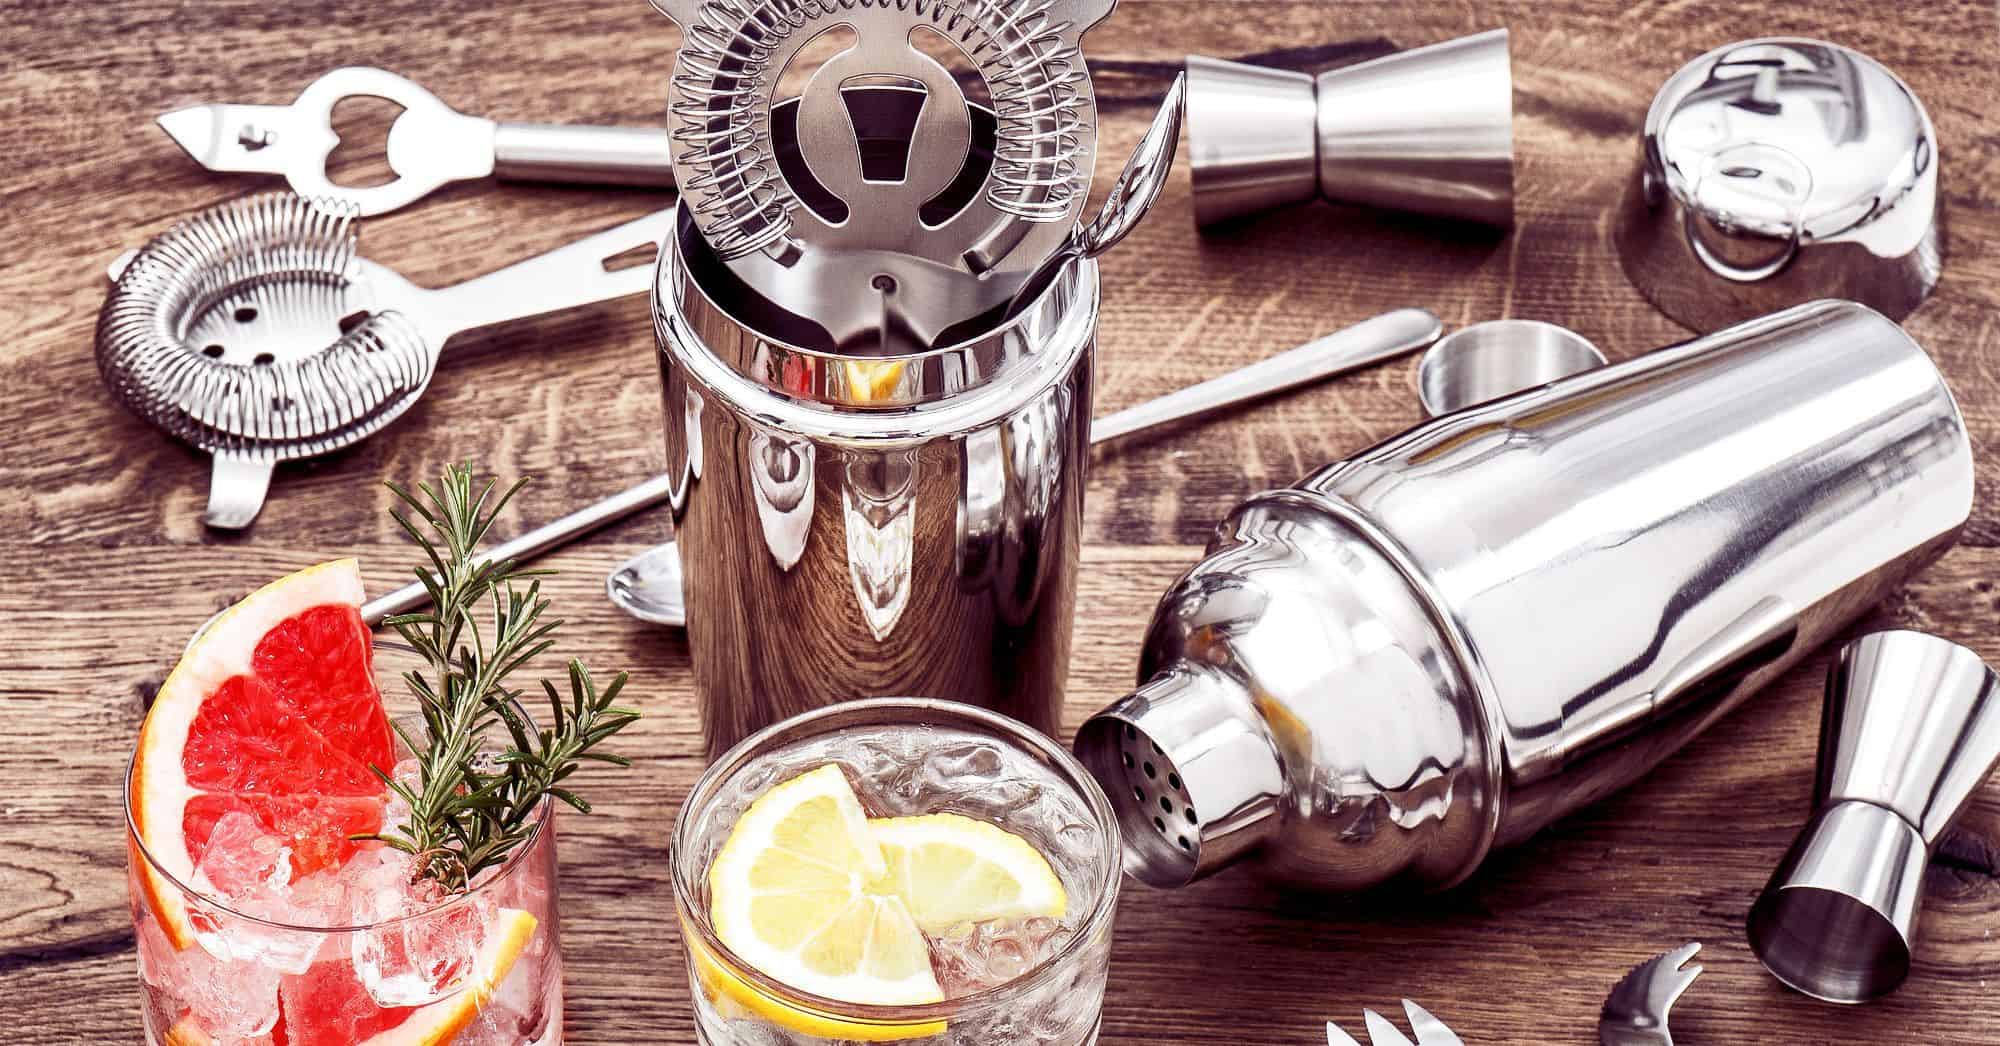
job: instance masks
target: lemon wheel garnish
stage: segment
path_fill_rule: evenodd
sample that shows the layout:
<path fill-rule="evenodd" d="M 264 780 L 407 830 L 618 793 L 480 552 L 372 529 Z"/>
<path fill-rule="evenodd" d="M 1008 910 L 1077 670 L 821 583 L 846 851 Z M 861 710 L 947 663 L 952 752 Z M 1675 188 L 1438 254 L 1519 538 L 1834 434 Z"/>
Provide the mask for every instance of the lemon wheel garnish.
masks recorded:
<path fill-rule="evenodd" d="M 801 991 L 839 1001 L 884 1006 L 917 1005 L 944 1001 L 931 967 L 926 932 L 939 933 L 957 925 L 994 919 L 1063 916 L 1067 901 L 1059 878 L 1042 854 L 1020 837 L 977 819 L 947 813 L 870 821 L 841 768 L 829 763 L 771 788 L 745 810 L 710 866 L 711 921 L 717 936 L 732 953 L 760 973 Z M 941 1034 L 943 1021 L 892 1024 L 844 1021 L 794 1006 L 751 985 L 688 935 L 697 974 L 709 994 L 785 1027 L 821 1037 L 881 1041 Z"/>
<path fill-rule="evenodd" d="M 923 931 L 936 936 L 962 924 L 991 920 L 1042 917 L 1061 919 L 1066 909 L 1066 898 L 1060 879 L 1045 857 L 1023 838 L 989 823 L 953 813 L 870 820 L 869 829 L 884 854 L 890 885 Z"/>

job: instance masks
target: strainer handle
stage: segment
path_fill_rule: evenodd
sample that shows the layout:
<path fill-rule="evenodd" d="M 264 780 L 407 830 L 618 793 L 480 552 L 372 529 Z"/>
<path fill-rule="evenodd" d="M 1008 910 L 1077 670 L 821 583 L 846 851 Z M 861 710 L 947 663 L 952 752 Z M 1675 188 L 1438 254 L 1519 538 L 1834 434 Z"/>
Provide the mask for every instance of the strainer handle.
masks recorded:
<path fill-rule="evenodd" d="M 671 226 L 673 209 L 665 209 L 485 275 L 426 294 L 423 307 L 443 339 L 463 331 L 645 292 L 652 286 L 656 254 Z"/>

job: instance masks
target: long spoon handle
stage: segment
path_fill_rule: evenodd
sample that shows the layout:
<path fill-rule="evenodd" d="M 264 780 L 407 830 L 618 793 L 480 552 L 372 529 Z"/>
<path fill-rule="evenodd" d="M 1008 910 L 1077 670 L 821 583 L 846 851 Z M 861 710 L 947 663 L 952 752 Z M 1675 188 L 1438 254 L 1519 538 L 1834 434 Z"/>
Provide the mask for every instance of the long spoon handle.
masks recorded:
<path fill-rule="evenodd" d="M 1435 315 L 1422 309 L 1406 308 L 1379 315 L 1296 348 L 1204 382 L 1096 420 L 1091 429 L 1092 443 L 1099 443 L 1167 423 L 1193 418 L 1399 356 L 1431 344 L 1442 333 L 1442 324 Z"/>
<path fill-rule="evenodd" d="M 1168 423 L 1190 419 L 1387 359 L 1422 347 L 1437 338 L 1443 327 L 1437 317 L 1421 309 L 1400 309 L 1365 321 L 1257 363 L 1099 419 L 1092 424 L 1091 440 L 1094 445 Z M 484 558 L 530 560 L 597 530 L 667 501 L 671 488 L 670 477 L 666 473 L 493 547 Z M 363 618 L 372 627 L 388 616 L 409 611 L 428 602 L 424 586 L 414 582 L 364 605 Z"/>

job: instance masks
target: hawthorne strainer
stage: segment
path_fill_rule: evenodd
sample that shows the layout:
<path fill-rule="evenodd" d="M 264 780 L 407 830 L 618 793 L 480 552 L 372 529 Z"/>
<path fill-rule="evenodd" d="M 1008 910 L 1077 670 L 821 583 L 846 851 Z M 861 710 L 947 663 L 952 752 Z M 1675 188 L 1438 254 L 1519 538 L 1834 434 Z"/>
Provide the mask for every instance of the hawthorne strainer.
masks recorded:
<path fill-rule="evenodd" d="M 430 381 L 444 343 L 462 331 L 642 292 L 651 286 L 653 253 L 669 226 L 670 210 L 655 213 L 486 275 L 447 288 L 424 288 L 357 254 L 352 208 L 277 192 L 227 202 L 191 216 L 112 266 L 114 285 L 97 322 L 96 356 L 100 372 L 116 398 L 134 414 L 215 458 L 204 522 L 221 529 L 244 529 L 261 510 L 276 463 L 325 453 L 353 444 L 387 425 L 413 405 Z"/>

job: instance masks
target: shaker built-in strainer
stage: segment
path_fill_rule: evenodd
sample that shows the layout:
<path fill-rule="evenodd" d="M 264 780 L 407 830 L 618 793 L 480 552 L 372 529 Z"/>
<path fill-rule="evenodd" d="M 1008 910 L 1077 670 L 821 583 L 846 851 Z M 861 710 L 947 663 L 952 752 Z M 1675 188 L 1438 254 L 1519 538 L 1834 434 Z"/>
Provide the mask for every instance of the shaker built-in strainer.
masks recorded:
<path fill-rule="evenodd" d="M 819 324 L 843 347 L 892 342 L 884 332 L 903 329 L 928 347 L 946 328 L 1003 305 L 1070 231 L 1088 193 L 1095 139 L 1095 102 L 1077 39 L 1110 12 L 1114 0 L 654 0 L 686 33 L 669 90 L 675 169 L 685 202 L 707 245 L 745 281 L 779 306 Z M 780 158 L 787 136 L 778 122 L 780 81 L 806 45 L 839 31 L 852 40 L 813 72 L 798 95 L 795 141 L 804 172 L 788 172 Z M 902 119 L 906 154 L 887 168 L 868 163 L 864 107 L 884 103 L 883 87 L 907 90 L 914 103 Z M 955 49 L 983 81 L 992 101 L 993 141 L 988 159 L 976 148 L 978 112 L 949 70 L 919 46 L 925 40 Z M 963 205 L 942 216 L 925 210 L 979 163 L 982 183 Z M 813 206 L 813 196 L 831 197 L 830 206 Z"/>
<path fill-rule="evenodd" d="M 234 200 L 191 216 L 113 266 L 114 287 L 99 316 L 95 348 L 100 371 L 112 392 L 133 413 L 215 458 L 205 522 L 229 530 L 248 526 L 261 508 L 275 463 L 327 453 L 371 435 L 405 412 L 428 385 L 444 342 L 464 330 L 641 292 L 651 284 L 649 258 L 613 270 L 606 263 L 662 240 L 671 212 L 662 211 L 473 280 L 442 289 L 425 289 L 356 253 L 351 209 L 280 192 Z"/>

